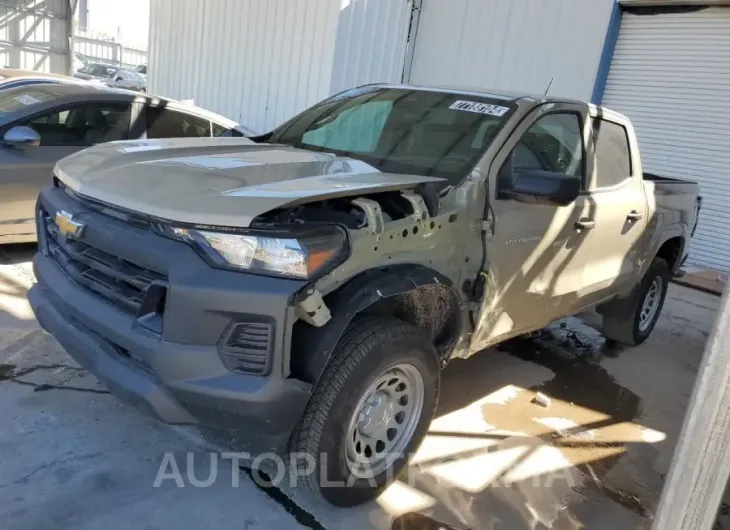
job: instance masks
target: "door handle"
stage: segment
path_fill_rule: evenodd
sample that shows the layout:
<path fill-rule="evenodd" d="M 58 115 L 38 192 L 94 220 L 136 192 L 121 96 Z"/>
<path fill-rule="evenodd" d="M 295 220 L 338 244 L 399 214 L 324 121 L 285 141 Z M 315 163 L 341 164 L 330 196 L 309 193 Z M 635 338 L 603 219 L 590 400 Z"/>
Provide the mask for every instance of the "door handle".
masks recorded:
<path fill-rule="evenodd" d="M 595 226 L 595 221 L 592 220 L 588 218 L 582 218 L 576 222 L 574 227 L 578 230 L 589 230 L 594 228 Z"/>
<path fill-rule="evenodd" d="M 643 218 L 643 213 L 639 212 L 635 210 L 632 210 L 631 212 L 627 214 L 627 219 L 632 221 L 639 220 Z"/>

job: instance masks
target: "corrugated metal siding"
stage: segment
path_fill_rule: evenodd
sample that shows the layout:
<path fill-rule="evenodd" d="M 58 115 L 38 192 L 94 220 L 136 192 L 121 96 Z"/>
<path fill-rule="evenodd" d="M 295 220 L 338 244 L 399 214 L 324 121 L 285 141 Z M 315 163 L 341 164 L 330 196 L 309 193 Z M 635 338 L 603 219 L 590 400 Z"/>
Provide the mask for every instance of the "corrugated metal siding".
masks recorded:
<path fill-rule="evenodd" d="M 4 0 L 0 8 L 0 66 L 29 69 L 47 72 L 66 73 L 66 54 L 68 43 L 66 36 L 67 2 L 63 0 L 46 0 L 42 2 L 29 2 L 25 0 Z"/>
<path fill-rule="evenodd" d="M 330 94 L 336 30 L 341 2 L 335 0 L 152 0 L 149 59 L 149 86 L 151 92 L 180 99 L 194 99 L 196 104 L 230 117 L 262 133 Z"/>
<path fill-rule="evenodd" d="M 618 41 L 607 83 L 603 104 L 627 115 L 636 127 L 644 170 L 671 177 L 691 179 L 700 183 L 703 200 L 703 208 L 690 255 L 690 264 L 730 272 L 730 132 L 730 12 L 729 8 L 711 8 L 696 13 L 640 15 L 624 13 Z"/>
<path fill-rule="evenodd" d="M 379 82 L 400 83 L 402 79 L 409 25 L 412 11 L 413 0 L 343 0 L 338 25 L 331 88 L 332 93 L 368 83 Z"/>
<path fill-rule="evenodd" d="M 419 84 L 453 85 L 543 93 L 553 77 L 550 94 L 586 99 L 591 96 L 614 0 L 423 0 L 410 81 Z"/>

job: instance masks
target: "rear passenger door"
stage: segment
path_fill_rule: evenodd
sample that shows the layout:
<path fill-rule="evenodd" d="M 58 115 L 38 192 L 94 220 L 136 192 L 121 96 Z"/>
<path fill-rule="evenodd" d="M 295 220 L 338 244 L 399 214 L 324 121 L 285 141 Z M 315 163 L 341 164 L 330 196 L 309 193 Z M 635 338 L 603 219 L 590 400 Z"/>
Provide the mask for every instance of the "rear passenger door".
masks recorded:
<path fill-rule="evenodd" d="M 211 121 L 198 116 L 186 113 L 179 110 L 162 106 L 148 105 L 145 109 L 146 137 L 153 139 L 189 137 L 211 137 Z"/>
<path fill-rule="evenodd" d="M 586 304 L 596 303 L 624 288 L 628 288 L 637 281 L 640 269 L 638 244 L 647 223 L 648 207 L 641 177 L 636 162 L 631 159 L 629 130 L 621 119 L 594 115 L 592 119 L 592 142 L 594 154 L 594 163 L 588 186 L 588 196 L 593 206 L 594 233 L 590 250 L 585 257 L 582 298 Z"/>

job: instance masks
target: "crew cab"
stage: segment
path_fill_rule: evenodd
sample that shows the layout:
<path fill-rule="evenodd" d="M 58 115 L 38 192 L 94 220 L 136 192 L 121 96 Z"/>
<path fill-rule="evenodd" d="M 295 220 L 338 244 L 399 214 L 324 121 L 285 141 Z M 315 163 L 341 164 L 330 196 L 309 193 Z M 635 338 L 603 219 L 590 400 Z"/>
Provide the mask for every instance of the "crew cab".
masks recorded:
<path fill-rule="evenodd" d="M 392 85 L 369 85 L 340 93 L 312 107 L 265 135 L 249 138 L 193 138 L 112 142 L 91 147 L 57 163 L 52 187 L 42 190 L 37 205 L 39 251 L 33 263 L 38 281 L 28 295 L 39 322 L 78 361 L 116 393 L 166 423 L 196 425 L 206 430 L 233 432 L 255 452 L 274 451 L 311 458 L 293 458 L 308 487 L 336 506 L 354 505 L 371 499 L 395 476 L 424 437 L 437 403 L 441 370 L 449 361 L 470 356 L 509 338 L 541 328 L 556 319 L 595 308 L 603 315 L 606 337 L 629 344 L 646 341 L 659 316 L 670 281 L 688 252 L 699 209 L 698 185 L 644 174 L 635 131 L 626 116 L 587 103 L 559 98 Z"/>

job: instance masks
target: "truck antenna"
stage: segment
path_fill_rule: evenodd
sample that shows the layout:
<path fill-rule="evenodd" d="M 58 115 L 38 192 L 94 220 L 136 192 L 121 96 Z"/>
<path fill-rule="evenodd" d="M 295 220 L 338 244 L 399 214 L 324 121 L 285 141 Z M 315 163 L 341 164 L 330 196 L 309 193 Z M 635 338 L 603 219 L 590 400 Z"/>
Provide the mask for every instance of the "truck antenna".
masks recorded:
<path fill-rule="evenodd" d="M 548 93 L 550 89 L 554 79 L 554 77 L 552 77 L 545 91 L 544 95 L 547 96 Z"/>

